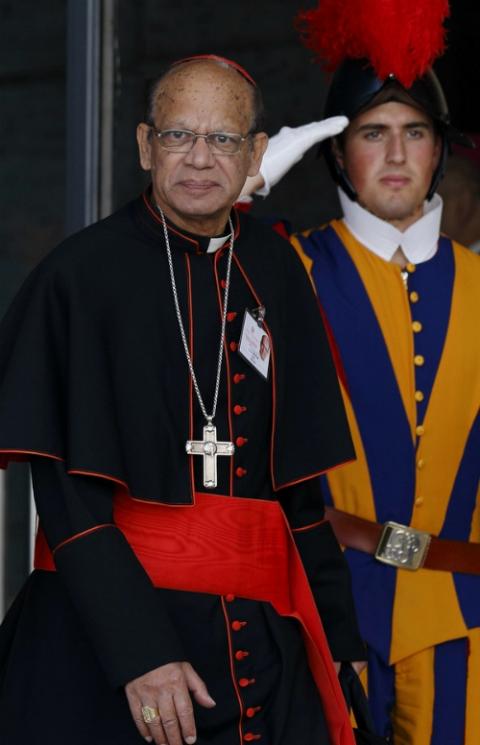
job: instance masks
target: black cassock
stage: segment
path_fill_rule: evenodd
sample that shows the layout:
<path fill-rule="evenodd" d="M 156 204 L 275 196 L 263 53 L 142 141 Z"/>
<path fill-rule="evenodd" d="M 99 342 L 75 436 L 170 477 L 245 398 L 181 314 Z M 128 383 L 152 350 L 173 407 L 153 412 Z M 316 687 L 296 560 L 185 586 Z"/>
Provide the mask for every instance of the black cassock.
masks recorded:
<path fill-rule="evenodd" d="M 191 505 L 195 491 L 203 491 L 201 458 L 184 453 L 187 438 L 201 439 L 204 422 L 192 386 L 174 309 L 162 225 L 145 194 L 107 219 L 64 241 L 31 274 L 11 307 L 0 330 L 0 450 L 5 462 L 23 457 L 31 461 L 37 509 L 50 548 L 55 550 L 56 571 L 34 570 L 6 618 L 0 632 L 0 742 L 10 745 L 134 745 L 143 742 L 131 719 L 122 685 L 168 661 L 189 660 L 206 684 L 217 705 L 212 711 L 195 705 L 199 744 L 226 745 L 257 740 L 263 745 L 328 744 L 323 713 L 296 621 L 279 616 L 268 603 L 234 597 L 154 588 L 121 532 L 112 525 L 113 494 L 119 485 L 136 499 L 173 505 Z M 352 660 L 364 656 L 354 617 L 348 574 L 339 548 L 324 518 L 318 474 L 354 457 L 331 356 L 316 301 L 303 268 L 289 244 L 250 217 L 233 213 L 236 235 L 223 366 L 216 422 L 218 439 L 235 442 L 235 456 L 218 458 L 218 495 L 280 501 L 292 528 L 313 527 L 294 533 L 335 660 Z M 214 390 L 228 243 L 212 254 L 206 251 L 208 241 L 169 228 L 180 304 L 200 388 L 210 410 Z M 267 381 L 238 354 L 244 311 L 264 306 L 275 361 Z"/>

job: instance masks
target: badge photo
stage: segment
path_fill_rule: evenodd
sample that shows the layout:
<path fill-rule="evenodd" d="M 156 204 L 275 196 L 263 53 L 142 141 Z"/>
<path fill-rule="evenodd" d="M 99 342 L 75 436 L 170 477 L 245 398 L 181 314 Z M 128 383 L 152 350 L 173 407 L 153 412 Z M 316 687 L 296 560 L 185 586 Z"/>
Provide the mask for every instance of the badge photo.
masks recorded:
<path fill-rule="evenodd" d="M 246 310 L 244 317 L 241 336 L 238 351 L 241 356 L 266 380 L 268 379 L 271 350 L 271 343 L 270 338 L 264 326 L 263 321 L 265 313 L 265 309 L 261 308 L 254 311 Z"/>

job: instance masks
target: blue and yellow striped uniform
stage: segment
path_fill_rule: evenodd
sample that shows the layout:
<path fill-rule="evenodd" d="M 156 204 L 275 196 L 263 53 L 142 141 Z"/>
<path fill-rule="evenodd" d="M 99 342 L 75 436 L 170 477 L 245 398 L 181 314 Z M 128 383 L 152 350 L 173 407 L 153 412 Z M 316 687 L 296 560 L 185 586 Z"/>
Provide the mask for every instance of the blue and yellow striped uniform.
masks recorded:
<path fill-rule="evenodd" d="M 324 477 L 326 501 L 343 510 L 375 522 L 396 521 L 447 539 L 480 542 L 479 502 L 480 446 L 480 257 L 442 236 L 436 256 L 426 262 L 408 266 L 407 287 L 399 267 L 375 255 L 356 240 L 342 221 L 334 221 L 322 229 L 310 231 L 292 238 L 314 284 L 335 339 L 346 376 L 344 395 L 358 459 Z M 408 571 L 386 566 L 365 553 L 347 548 L 361 630 L 369 646 L 369 694 L 378 727 L 387 735 L 392 720 L 396 745 L 478 745 L 480 741 L 480 577 L 429 570 Z"/>

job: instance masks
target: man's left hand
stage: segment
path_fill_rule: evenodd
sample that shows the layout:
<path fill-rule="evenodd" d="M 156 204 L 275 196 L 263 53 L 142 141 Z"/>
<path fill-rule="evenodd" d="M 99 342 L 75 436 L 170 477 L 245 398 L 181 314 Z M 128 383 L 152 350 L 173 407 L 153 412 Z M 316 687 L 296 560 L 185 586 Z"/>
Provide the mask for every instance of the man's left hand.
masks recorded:
<path fill-rule="evenodd" d="M 153 742 L 157 745 L 180 745 L 184 742 L 193 745 L 197 738 L 191 694 L 199 705 L 208 708 L 215 707 L 215 702 L 210 695 L 205 684 L 190 664 L 186 662 L 165 664 L 133 680 L 124 687 L 131 712 L 140 735 L 148 742 Z M 149 709 L 152 713 L 153 719 L 147 722 L 143 717 L 143 708 Z"/>

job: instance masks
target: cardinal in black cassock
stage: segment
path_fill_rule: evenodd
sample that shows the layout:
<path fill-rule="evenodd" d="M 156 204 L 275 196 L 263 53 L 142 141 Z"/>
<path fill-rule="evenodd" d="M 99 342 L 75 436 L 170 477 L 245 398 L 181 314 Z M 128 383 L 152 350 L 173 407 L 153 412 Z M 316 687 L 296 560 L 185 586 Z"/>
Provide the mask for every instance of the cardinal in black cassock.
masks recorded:
<path fill-rule="evenodd" d="M 302 266 L 289 244 L 252 218 L 232 210 L 219 239 L 193 233 L 166 208 L 166 227 L 181 317 L 198 386 L 209 408 L 218 369 L 219 341 L 227 286 L 228 301 L 215 422 L 217 441 L 232 443 L 233 455 L 216 455 L 217 486 L 205 486 L 204 456 L 186 453 L 186 441 L 203 443 L 206 425 L 181 339 L 154 176 L 154 187 L 112 216 L 64 241 L 31 274 L 11 307 L 0 330 L 0 449 L 3 460 L 28 459 L 31 465 L 40 524 L 36 549 L 36 567 L 6 618 L 0 632 L 0 741 L 13 745 L 47 742 L 51 745 L 134 745 L 142 740 L 124 694 L 126 684 L 165 664 L 186 660 L 205 683 L 216 705 L 208 708 L 193 700 L 199 745 L 221 745 L 258 741 L 260 745 L 349 744 L 354 743 L 318 613 L 334 660 L 362 659 L 345 560 L 324 517 L 319 481 L 323 472 L 354 457 L 332 358 L 316 300 Z M 267 374 L 243 355 L 244 322 L 253 317 L 271 343 Z M 228 74 L 245 84 L 238 72 L 211 60 L 179 66 L 211 77 Z"/>

